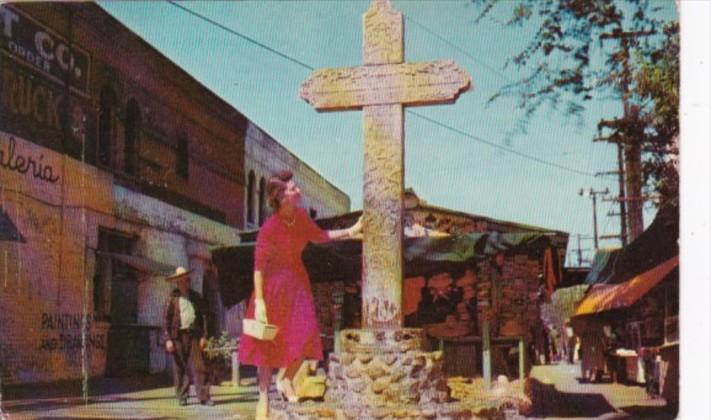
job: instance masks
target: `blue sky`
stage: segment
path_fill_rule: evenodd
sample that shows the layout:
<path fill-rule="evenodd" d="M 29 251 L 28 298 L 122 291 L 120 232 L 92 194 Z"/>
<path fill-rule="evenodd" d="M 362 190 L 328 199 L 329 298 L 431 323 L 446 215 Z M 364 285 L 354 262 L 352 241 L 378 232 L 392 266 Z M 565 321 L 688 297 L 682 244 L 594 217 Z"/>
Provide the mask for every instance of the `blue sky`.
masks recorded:
<path fill-rule="evenodd" d="M 531 120 L 527 135 L 508 136 L 523 113 L 510 98 L 487 105 L 487 100 L 503 86 L 522 77 L 513 66 L 504 69 L 505 60 L 519 51 L 528 32 L 503 28 L 498 22 L 508 19 L 506 3 L 493 9 L 491 17 L 475 25 L 477 9 L 465 1 L 393 1 L 393 5 L 405 15 L 405 54 L 407 62 L 452 58 L 472 76 L 474 89 L 460 97 L 456 104 L 409 108 L 416 113 L 471 135 L 466 137 L 407 112 L 405 134 L 406 184 L 431 204 L 480 215 L 570 232 L 572 245 L 576 246 L 575 234 L 592 237 L 592 200 L 578 195 L 579 188 L 605 189 L 617 194 L 616 177 L 596 177 L 592 174 L 616 169 L 616 147 L 594 142 L 597 120 L 622 114 L 619 101 L 601 98 L 589 103 L 581 125 L 562 117 L 560 113 L 545 108 Z M 167 2 L 101 2 L 102 7 L 274 137 L 351 197 L 353 210 L 362 208 L 362 142 L 361 113 L 357 111 L 319 114 L 297 96 L 300 84 L 308 77 L 310 70 L 204 21 Z M 361 65 L 361 16 L 368 6 L 368 1 L 318 1 L 183 2 L 179 4 L 314 68 Z M 598 227 L 600 235 L 619 234 L 619 218 L 605 215 L 619 209 L 615 203 L 598 201 Z M 677 17 L 673 1 L 661 2 L 670 18 Z M 548 165 L 518 156 L 519 152 L 553 164 Z M 619 246 L 617 240 L 602 240 L 601 247 Z M 593 248 L 592 239 L 582 240 L 583 248 Z M 650 223 L 654 213 L 645 214 L 645 224 Z M 485 141 L 511 150 L 492 147 Z"/>

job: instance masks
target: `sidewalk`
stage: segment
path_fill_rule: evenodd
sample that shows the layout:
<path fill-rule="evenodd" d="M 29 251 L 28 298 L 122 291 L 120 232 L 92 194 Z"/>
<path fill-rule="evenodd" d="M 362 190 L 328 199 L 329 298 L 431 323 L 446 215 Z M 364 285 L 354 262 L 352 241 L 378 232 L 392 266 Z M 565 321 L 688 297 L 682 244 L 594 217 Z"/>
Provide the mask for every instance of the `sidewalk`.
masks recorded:
<path fill-rule="evenodd" d="M 666 402 L 662 399 L 652 399 L 647 395 L 643 386 L 639 385 L 626 385 L 614 383 L 583 383 L 579 381 L 580 376 L 580 364 L 558 364 L 533 367 L 530 377 L 533 405 L 529 418 L 544 418 L 548 419 L 563 418 L 567 419 L 576 418 L 596 418 L 605 419 L 620 418 L 653 419 L 658 420 L 675 418 L 674 413 L 670 413 L 665 410 Z"/>
<path fill-rule="evenodd" d="M 87 405 L 81 397 L 81 386 L 77 381 L 61 384 L 3 387 L 0 417 L 4 414 L 11 420 L 20 419 L 147 419 L 153 420 L 182 419 L 252 419 L 258 394 L 255 387 L 212 386 L 211 391 L 216 404 L 213 408 L 200 406 L 195 398 L 191 398 L 187 407 L 178 407 L 169 378 L 151 376 L 131 379 L 101 379 L 91 383 L 91 395 Z M 585 418 L 612 419 L 627 418 L 660 420 L 673 419 L 674 415 L 666 411 L 664 399 L 650 399 L 642 386 L 607 383 L 579 383 L 580 367 L 563 363 L 558 365 L 534 366 L 530 376 L 530 387 L 533 406 L 528 418 L 564 419 Z"/>
<path fill-rule="evenodd" d="M 211 387 L 211 394 L 215 403 L 215 407 L 202 407 L 195 398 L 190 398 L 188 407 L 179 407 L 169 378 L 151 376 L 142 378 L 122 379 L 101 379 L 92 384 L 88 405 L 81 396 L 81 385 L 76 381 L 59 384 L 36 385 L 15 387 L 3 387 L 0 419 L 3 413 L 9 420 L 22 419 L 149 419 L 153 420 L 182 419 L 252 419 L 257 398 L 257 389 L 253 386 L 236 388 L 229 385 Z"/>

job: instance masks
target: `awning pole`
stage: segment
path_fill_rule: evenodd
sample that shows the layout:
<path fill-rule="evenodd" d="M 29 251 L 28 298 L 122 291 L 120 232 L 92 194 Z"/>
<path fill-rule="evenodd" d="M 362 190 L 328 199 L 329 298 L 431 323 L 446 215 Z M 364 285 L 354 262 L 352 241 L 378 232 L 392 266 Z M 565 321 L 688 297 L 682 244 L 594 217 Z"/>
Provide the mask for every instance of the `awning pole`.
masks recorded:
<path fill-rule="evenodd" d="M 491 358 L 490 349 L 491 345 L 490 340 L 490 320 L 484 320 L 482 324 L 482 339 L 483 345 L 482 356 L 482 360 L 484 383 L 486 389 L 491 389 Z"/>
<path fill-rule="evenodd" d="M 519 384 L 521 392 L 524 392 L 525 388 L 524 384 L 525 380 L 525 360 L 526 356 L 525 349 L 525 336 L 521 335 L 519 338 L 518 346 L 519 358 L 519 378 L 520 384 Z"/>

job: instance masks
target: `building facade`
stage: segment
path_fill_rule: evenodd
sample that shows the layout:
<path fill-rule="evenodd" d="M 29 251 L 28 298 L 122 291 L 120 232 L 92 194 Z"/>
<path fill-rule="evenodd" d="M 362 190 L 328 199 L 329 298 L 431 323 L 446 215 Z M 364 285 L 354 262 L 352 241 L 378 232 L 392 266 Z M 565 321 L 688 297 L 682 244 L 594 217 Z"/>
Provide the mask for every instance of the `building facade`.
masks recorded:
<path fill-rule="evenodd" d="M 0 235 L 0 373 L 3 384 L 81 378 L 83 370 L 90 376 L 116 376 L 162 372 L 169 368 L 161 334 L 164 303 L 172 287 L 162 279 L 179 265 L 191 268 L 191 286 L 208 298 L 217 330 L 226 322 L 216 278 L 211 268 L 211 248 L 239 244 L 238 232 L 245 227 L 246 178 L 245 138 L 267 136 L 258 127 L 94 3 L 46 3 L 0 4 L 0 202 L 1 226 L 10 233 Z M 313 178 L 301 177 L 318 188 L 327 185 L 315 172 Z M 332 208 L 312 201 L 311 207 L 327 213 Z M 249 167 L 261 176 L 265 173 L 254 161 Z M 290 168 L 301 164 L 293 155 Z"/>

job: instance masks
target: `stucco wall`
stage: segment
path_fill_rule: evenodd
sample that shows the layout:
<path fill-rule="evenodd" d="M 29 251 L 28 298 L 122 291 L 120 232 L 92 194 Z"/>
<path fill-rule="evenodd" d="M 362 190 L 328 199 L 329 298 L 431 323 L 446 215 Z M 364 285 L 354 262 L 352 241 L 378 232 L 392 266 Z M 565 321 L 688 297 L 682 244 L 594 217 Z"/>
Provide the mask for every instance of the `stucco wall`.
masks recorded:
<path fill-rule="evenodd" d="M 44 166 L 52 169 L 56 181 L 52 183 L 34 177 L 31 172 L 23 173 L 7 165 L 0 168 L 0 204 L 24 238 L 24 242 L 0 241 L 0 334 L 0 372 L 5 383 L 47 381 L 81 377 L 82 340 L 81 336 L 83 313 L 89 314 L 89 327 L 86 344 L 89 375 L 103 375 L 106 365 L 107 329 L 110 324 L 93 319 L 93 284 L 99 228 L 113 229 L 137 237 L 135 255 L 174 267 L 180 265 L 196 269 L 192 279 L 193 287 L 202 291 L 202 277 L 210 247 L 235 245 L 239 242 L 237 230 L 114 184 L 110 175 L 91 166 L 33 144 L 23 139 L 0 132 L 0 150 L 6 160 L 12 142 L 14 156 L 41 158 Z M 158 275 L 141 275 L 138 281 L 138 325 L 152 326 L 149 342 L 150 372 L 165 371 L 167 362 L 158 327 L 162 326 L 163 304 L 172 287 Z"/>
<path fill-rule="evenodd" d="M 95 168 L 33 144 L 23 139 L 0 132 L 0 148 L 5 164 L 12 153 L 11 165 L 0 166 L 0 203 L 24 238 L 24 242 L 0 241 L 0 317 L 0 371 L 5 381 L 16 382 L 48 380 L 79 376 L 81 371 L 81 325 L 85 306 L 91 314 L 91 301 L 85 299 L 93 273 L 93 256 L 88 251 L 95 246 L 97 215 L 109 213 L 111 204 L 111 178 Z M 89 364 L 99 371 L 106 344 L 106 332 L 90 323 L 87 346 Z M 45 168 L 51 168 L 53 182 L 35 177 L 32 170 L 22 173 L 16 165 L 19 157 L 41 161 Z M 10 144 L 14 145 L 11 154 Z"/>

